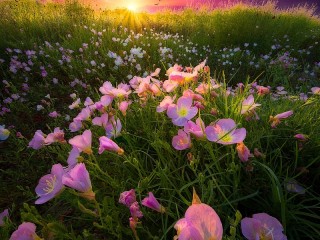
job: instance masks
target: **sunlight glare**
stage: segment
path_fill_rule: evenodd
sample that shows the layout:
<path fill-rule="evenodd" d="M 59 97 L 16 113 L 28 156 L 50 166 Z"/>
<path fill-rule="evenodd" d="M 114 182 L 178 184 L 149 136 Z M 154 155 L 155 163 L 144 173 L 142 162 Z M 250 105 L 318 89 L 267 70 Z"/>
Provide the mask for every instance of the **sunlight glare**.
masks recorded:
<path fill-rule="evenodd" d="M 127 6 L 128 10 L 133 11 L 137 11 L 137 5 L 133 3 L 132 3 Z"/>

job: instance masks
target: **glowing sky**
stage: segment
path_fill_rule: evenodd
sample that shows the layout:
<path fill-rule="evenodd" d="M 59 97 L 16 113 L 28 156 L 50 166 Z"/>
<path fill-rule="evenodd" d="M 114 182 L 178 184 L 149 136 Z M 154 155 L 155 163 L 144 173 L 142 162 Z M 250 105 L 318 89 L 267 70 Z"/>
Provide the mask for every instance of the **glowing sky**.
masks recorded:
<path fill-rule="evenodd" d="M 79 0 L 86 3 L 90 2 L 92 6 L 102 8 L 125 8 L 130 5 L 134 5 L 138 8 L 143 9 L 147 7 L 152 7 L 156 8 L 158 7 L 173 6 L 198 6 L 206 3 L 212 6 L 222 6 L 227 3 L 233 3 L 242 1 L 243 2 L 254 2 L 258 5 L 266 1 L 264 0 Z M 318 4 L 319 7 L 320 0 L 278 0 L 278 6 L 285 8 L 295 6 L 299 4 Z"/>

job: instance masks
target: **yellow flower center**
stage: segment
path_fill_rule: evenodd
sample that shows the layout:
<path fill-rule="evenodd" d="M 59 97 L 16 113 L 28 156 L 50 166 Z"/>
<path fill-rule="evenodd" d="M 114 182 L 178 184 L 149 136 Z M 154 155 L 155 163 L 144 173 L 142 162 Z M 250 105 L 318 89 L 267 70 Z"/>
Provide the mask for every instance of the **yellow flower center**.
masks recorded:
<path fill-rule="evenodd" d="M 179 117 L 183 117 L 187 116 L 188 112 L 188 109 L 185 107 L 181 107 L 178 111 L 178 113 Z"/>
<path fill-rule="evenodd" d="M 218 134 L 219 140 L 219 141 L 228 142 L 232 142 L 233 138 L 228 132 L 222 132 Z"/>

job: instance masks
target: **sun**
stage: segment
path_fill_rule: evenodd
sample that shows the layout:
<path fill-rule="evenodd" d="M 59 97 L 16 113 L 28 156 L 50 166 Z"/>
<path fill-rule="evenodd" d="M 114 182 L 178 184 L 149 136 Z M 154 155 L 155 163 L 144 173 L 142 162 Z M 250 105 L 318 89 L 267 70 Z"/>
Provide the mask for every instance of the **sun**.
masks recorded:
<path fill-rule="evenodd" d="M 127 8 L 129 10 L 134 12 L 137 11 L 138 8 L 136 4 L 132 3 L 128 5 Z"/>

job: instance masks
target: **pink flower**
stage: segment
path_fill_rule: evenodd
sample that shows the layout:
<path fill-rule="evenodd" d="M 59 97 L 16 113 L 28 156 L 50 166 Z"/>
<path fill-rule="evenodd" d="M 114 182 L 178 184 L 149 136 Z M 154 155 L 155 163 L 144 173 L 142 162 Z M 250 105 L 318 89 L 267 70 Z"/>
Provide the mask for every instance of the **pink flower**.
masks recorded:
<path fill-rule="evenodd" d="M 77 147 L 73 147 L 69 154 L 67 161 L 68 165 L 68 166 L 73 168 L 78 162 L 78 160 L 77 160 L 80 155 L 80 152 Z"/>
<path fill-rule="evenodd" d="M 154 196 L 152 192 L 149 192 L 149 196 L 144 198 L 142 201 L 142 205 L 143 205 L 152 209 L 158 212 L 163 213 L 165 212 L 165 208 L 160 204 Z"/>
<path fill-rule="evenodd" d="M 172 140 L 172 146 L 177 150 L 184 150 L 191 147 L 191 142 L 190 135 L 183 131 L 184 130 L 179 129 L 178 131 L 178 135 L 174 136 Z"/>
<path fill-rule="evenodd" d="M 36 225 L 30 222 L 23 222 L 18 228 L 17 230 L 13 232 L 9 240 L 35 240 L 40 239 L 38 235 L 35 233 L 36 229 Z"/>
<path fill-rule="evenodd" d="M 89 154 L 92 154 L 91 143 L 92 145 L 92 135 L 91 130 L 85 130 L 82 135 L 80 135 L 76 136 L 69 140 L 69 144 L 70 144 L 74 147 L 78 148 L 79 151 L 82 152 Z"/>
<path fill-rule="evenodd" d="M 270 120 L 269 120 L 271 123 L 271 127 L 274 128 L 279 124 L 280 124 L 281 121 L 279 120 L 284 119 L 290 117 L 293 113 L 293 111 L 291 110 L 289 111 L 278 114 L 277 115 L 273 117 L 274 116 L 270 116 Z"/>
<path fill-rule="evenodd" d="M 119 107 L 118 105 L 120 111 L 122 112 L 123 116 L 126 116 L 126 112 L 129 106 L 132 102 L 130 101 L 123 101 L 119 103 Z"/>
<path fill-rule="evenodd" d="M 179 85 L 179 83 L 175 81 L 171 80 L 165 80 L 163 83 L 163 89 L 167 92 L 173 92 Z"/>
<path fill-rule="evenodd" d="M 114 117 L 113 117 L 111 118 L 110 118 L 108 123 L 105 128 L 106 132 L 106 136 L 109 138 L 115 137 L 113 138 L 115 138 L 119 136 L 122 128 L 122 126 L 121 122 L 119 118 L 116 121 Z"/>
<path fill-rule="evenodd" d="M 258 95 L 261 96 L 265 95 L 270 93 L 270 89 L 266 87 L 262 86 L 256 86 L 257 92 Z"/>
<path fill-rule="evenodd" d="M 222 239 L 223 231 L 221 220 L 213 208 L 206 204 L 201 203 L 200 199 L 194 191 L 193 203 L 187 210 L 184 218 L 178 220 L 174 227 L 177 231 L 177 236 L 175 236 L 175 239 L 183 240 L 196 239 L 211 239 L 220 240 Z"/>
<path fill-rule="evenodd" d="M 280 222 L 275 218 L 265 213 L 260 213 L 256 214 L 253 214 L 252 218 L 248 218 L 248 217 L 242 219 L 241 222 L 241 226 L 242 234 L 249 240 L 260 240 L 265 239 L 270 240 L 274 239 L 275 240 L 286 240 L 287 238 L 283 233 L 283 228 Z"/>
<path fill-rule="evenodd" d="M 311 90 L 314 95 L 320 95 L 320 87 L 312 87 Z"/>
<path fill-rule="evenodd" d="M 94 125 L 101 126 L 105 128 L 106 128 L 106 127 L 108 124 L 108 115 L 109 114 L 105 113 L 100 116 L 102 117 L 96 117 L 93 119 L 92 120 L 92 124 Z"/>
<path fill-rule="evenodd" d="M 79 98 L 75 101 L 70 105 L 69 104 L 69 109 L 74 109 L 79 107 L 79 105 L 81 102 L 80 98 Z"/>
<path fill-rule="evenodd" d="M 137 201 L 133 202 L 135 203 L 132 203 L 130 207 L 129 207 L 131 215 L 134 219 L 141 218 L 143 217 L 143 213 L 140 210 L 140 209 L 139 205 Z"/>
<path fill-rule="evenodd" d="M 135 191 L 136 190 L 132 189 L 128 191 L 125 191 L 120 194 L 119 203 L 121 203 L 128 207 L 129 209 L 131 205 L 135 202 L 136 202 L 136 198 Z"/>
<path fill-rule="evenodd" d="M 34 135 L 34 136 L 31 141 L 30 141 L 28 146 L 36 150 L 37 150 L 41 148 L 45 145 L 45 136 L 46 136 L 41 130 L 37 130 Z"/>
<path fill-rule="evenodd" d="M 38 184 L 35 190 L 39 198 L 39 199 L 36 200 L 35 204 L 42 204 L 50 200 L 60 193 L 63 190 L 62 177 L 65 173 L 63 168 L 61 164 L 56 164 L 52 166 L 51 173 L 44 176 L 40 179 Z"/>
<path fill-rule="evenodd" d="M 308 140 L 309 138 L 307 135 L 303 134 L 297 134 L 293 136 L 295 137 L 295 138 L 300 141 L 304 142 Z"/>
<path fill-rule="evenodd" d="M 4 218 L 7 218 L 9 216 L 9 212 L 8 209 L 5 209 L 4 211 L 0 213 L 0 226 L 4 226 Z"/>
<path fill-rule="evenodd" d="M 209 141 L 216 142 L 224 145 L 228 145 L 242 142 L 245 139 L 246 135 L 246 129 L 244 128 L 236 129 L 236 125 L 233 119 L 221 119 L 220 120 L 216 122 L 213 126 L 210 126 L 206 127 L 205 132 Z"/>
<path fill-rule="evenodd" d="M 49 112 L 49 116 L 53 118 L 56 118 L 61 115 L 55 111 L 54 111 L 50 113 Z"/>
<path fill-rule="evenodd" d="M 252 154 L 251 154 L 249 149 L 247 147 L 243 142 L 239 142 L 241 143 L 237 143 L 236 149 L 238 154 L 238 156 L 242 162 L 247 162 L 249 159 L 249 157 L 252 157 Z"/>
<path fill-rule="evenodd" d="M 188 121 L 184 126 L 184 132 L 189 133 L 193 135 L 197 138 L 200 139 L 204 138 L 204 135 L 205 125 L 201 118 L 197 118 L 196 123 L 192 122 L 193 121 Z"/>
<path fill-rule="evenodd" d="M 82 127 L 82 121 L 79 119 L 74 118 L 73 120 L 74 121 L 69 124 L 69 129 L 71 132 L 75 132 L 80 130 Z"/>
<path fill-rule="evenodd" d="M 99 138 L 100 144 L 99 150 L 99 154 L 102 154 L 105 150 L 117 152 L 120 156 L 121 155 L 124 153 L 124 150 L 118 146 L 115 142 L 108 138 L 104 136 L 103 136 Z"/>
<path fill-rule="evenodd" d="M 173 97 L 169 96 L 165 96 L 165 97 L 160 103 L 156 110 L 158 112 L 162 112 L 167 110 L 169 106 L 173 104 L 175 97 L 175 96 Z"/>
<path fill-rule="evenodd" d="M 256 108 L 262 104 L 258 104 L 254 103 L 254 98 L 252 94 L 250 95 L 242 102 L 241 113 L 241 114 L 245 114 L 249 115 L 250 113 L 254 113 Z"/>
<path fill-rule="evenodd" d="M 89 173 L 86 168 L 84 163 L 78 163 L 68 172 L 63 175 L 62 179 L 62 183 L 67 186 L 71 188 L 75 189 L 83 193 L 81 196 L 91 200 L 95 198 L 95 195 L 93 191 L 92 192 L 92 187 L 90 178 Z"/>
<path fill-rule="evenodd" d="M 197 107 L 192 107 L 192 101 L 193 103 L 192 97 L 180 97 L 177 102 L 177 105 L 173 104 L 168 107 L 167 114 L 169 118 L 171 118 L 173 123 L 178 126 L 184 126 L 184 125 L 187 121 L 192 119 L 198 112 L 198 111 Z"/>
<path fill-rule="evenodd" d="M 62 129 L 61 131 L 59 127 L 55 128 L 53 133 L 48 134 L 46 138 L 45 139 L 45 144 L 48 145 L 49 145 L 55 142 L 65 143 L 66 142 L 64 138 L 64 132 Z"/>

